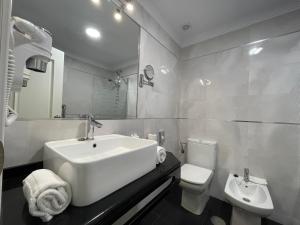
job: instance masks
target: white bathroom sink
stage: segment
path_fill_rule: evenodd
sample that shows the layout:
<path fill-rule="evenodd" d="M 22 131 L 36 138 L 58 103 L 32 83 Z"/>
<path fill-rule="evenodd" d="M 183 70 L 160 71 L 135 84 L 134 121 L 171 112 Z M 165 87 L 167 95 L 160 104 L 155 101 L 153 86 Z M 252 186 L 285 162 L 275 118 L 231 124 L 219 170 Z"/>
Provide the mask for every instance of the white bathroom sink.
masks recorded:
<path fill-rule="evenodd" d="M 82 141 L 74 139 L 50 142 L 46 143 L 44 147 L 44 167 L 53 171 L 70 184 L 72 188 L 72 204 L 76 206 L 85 206 L 95 202 L 151 171 L 156 167 L 156 152 L 157 142 L 153 141 L 118 135 L 106 135 L 102 136 L 96 136 L 94 140 Z"/>
<path fill-rule="evenodd" d="M 274 209 L 271 197 L 267 187 L 267 183 L 265 179 L 258 178 L 254 177 L 250 177 L 250 182 L 245 182 L 241 176 L 236 177 L 232 174 L 229 174 L 226 184 L 225 188 L 225 192 L 226 198 L 230 201 L 233 206 L 239 207 L 245 210 L 258 215 L 262 217 L 270 215 Z"/>

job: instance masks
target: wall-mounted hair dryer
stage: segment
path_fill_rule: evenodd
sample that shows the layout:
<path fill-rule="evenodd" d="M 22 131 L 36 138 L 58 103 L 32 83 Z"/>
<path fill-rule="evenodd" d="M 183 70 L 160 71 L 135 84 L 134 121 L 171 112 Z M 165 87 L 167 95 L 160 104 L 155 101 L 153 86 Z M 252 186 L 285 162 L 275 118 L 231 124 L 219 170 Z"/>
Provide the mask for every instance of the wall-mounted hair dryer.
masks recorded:
<path fill-rule="evenodd" d="M 50 60 L 51 56 L 52 42 L 52 38 L 50 32 L 43 28 L 39 27 L 24 19 L 17 17 L 12 17 L 10 23 L 10 44 L 9 48 L 8 71 L 8 76 L 7 83 L 5 104 L 7 116 L 6 121 L 6 126 L 8 126 L 12 123 L 17 119 L 17 113 L 8 106 L 9 97 L 11 92 L 19 92 L 23 85 L 23 80 L 25 65 L 27 69 L 33 70 L 39 72 L 45 73 L 47 68 L 47 64 Z"/>
<path fill-rule="evenodd" d="M 15 57 L 16 63 L 16 67 L 14 80 L 12 88 L 12 91 L 20 91 L 23 83 L 23 79 L 24 69 L 25 68 L 39 72 L 45 73 L 47 68 L 47 64 L 50 60 L 51 56 L 52 40 L 51 34 L 46 30 L 37 26 L 26 20 L 22 19 L 18 17 L 12 17 L 11 22 L 11 27 L 13 39 L 13 53 Z"/>

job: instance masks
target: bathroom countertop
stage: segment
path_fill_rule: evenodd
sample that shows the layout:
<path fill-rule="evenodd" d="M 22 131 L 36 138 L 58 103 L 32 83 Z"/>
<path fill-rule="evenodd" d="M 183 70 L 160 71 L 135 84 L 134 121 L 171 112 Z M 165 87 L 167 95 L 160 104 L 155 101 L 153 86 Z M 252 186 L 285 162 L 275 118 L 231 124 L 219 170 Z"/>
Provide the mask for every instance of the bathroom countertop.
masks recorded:
<path fill-rule="evenodd" d="M 83 225 L 94 225 L 111 224 L 136 204 L 148 195 L 164 182 L 170 178 L 170 174 L 180 168 L 180 163 L 172 153 L 168 152 L 166 161 L 147 174 L 122 188 L 101 200 L 91 205 L 84 207 L 79 207 L 69 206 L 62 214 L 55 216 L 49 223 L 43 223 L 40 219 L 31 216 L 28 211 L 28 206 L 23 195 L 20 179 L 17 179 L 18 185 L 11 185 L 16 181 L 10 181 L 11 178 L 4 175 L 4 182 L 3 180 L 4 189 L 2 197 L 2 224 L 5 225 Z M 5 187 L 7 183 L 9 187 Z"/>

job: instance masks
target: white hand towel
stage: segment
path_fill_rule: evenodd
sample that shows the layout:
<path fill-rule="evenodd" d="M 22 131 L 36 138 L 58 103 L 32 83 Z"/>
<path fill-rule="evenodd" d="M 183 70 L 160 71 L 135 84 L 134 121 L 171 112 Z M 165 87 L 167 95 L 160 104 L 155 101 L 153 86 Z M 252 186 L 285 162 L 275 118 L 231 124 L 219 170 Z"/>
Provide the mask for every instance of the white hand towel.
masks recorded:
<path fill-rule="evenodd" d="M 32 216 L 40 217 L 43 222 L 47 222 L 51 220 L 53 216 L 59 214 L 65 210 L 71 201 L 71 188 L 69 184 L 61 179 L 61 178 L 51 171 L 45 169 L 41 169 L 33 172 L 23 180 L 23 191 L 29 205 L 29 211 Z"/>
<path fill-rule="evenodd" d="M 166 152 L 165 148 L 164 148 L 160 146 L 157 147 L 157 151 L 156 164 L 158 164 L 163 163 L 165 160 L 167 155 Z"/>

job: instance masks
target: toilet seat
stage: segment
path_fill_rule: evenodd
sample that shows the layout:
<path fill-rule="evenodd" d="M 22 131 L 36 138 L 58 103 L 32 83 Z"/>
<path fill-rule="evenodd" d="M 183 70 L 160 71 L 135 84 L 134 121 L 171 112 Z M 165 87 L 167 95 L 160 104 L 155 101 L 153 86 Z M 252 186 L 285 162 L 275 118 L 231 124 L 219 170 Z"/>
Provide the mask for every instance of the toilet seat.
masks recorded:
<path fill-rule="evenodd" d="M 181 180 L 191 184 L 200 185 L 206 184 L 210 179 L 213 173 L 213 171 L 208 169 L 197 166 L 190 164 L 184 164 L 181 168 Z"/>

